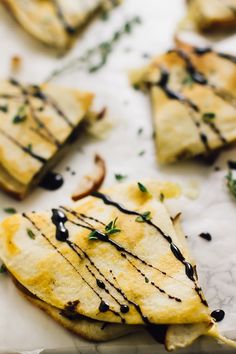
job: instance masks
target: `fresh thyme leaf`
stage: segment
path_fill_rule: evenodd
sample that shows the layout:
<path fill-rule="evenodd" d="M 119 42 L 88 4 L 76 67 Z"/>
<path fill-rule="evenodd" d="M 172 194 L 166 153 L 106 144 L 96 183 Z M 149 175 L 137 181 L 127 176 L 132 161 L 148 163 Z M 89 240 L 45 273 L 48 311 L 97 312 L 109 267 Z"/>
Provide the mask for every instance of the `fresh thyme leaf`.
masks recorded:
<path fill-rule="evenodd" d="M 97 234 L 97 230 L 93 230 L 88 236 L 88 239 L 91 240 L 98 240 Z"/>
<path fill-rule="evenodd" d="M 145 150 L 143 150 L 139 152 L 138 155 L 139 156 L 143 156 L 145 154 Z"/>
<path fill-rule="evenodd" d="M 161 192 L 160 195 L 160 201 L 163 202 L 165 198 L 164 194 Z"/>
<path fill-rule="evenodd" d="M 142 183 L 138 182 L 137 185 L 138 183 L 138 187 L 140 191 L 144 193 L 148 193 L 148 190 L 147 189 Z"/>
<path fill-rule="evenodd" d="M 139 89 L 140 91 L 140 88 L 138 84 L 134 84 L 132 85 L 134 89 L 138 91 Z"/>
<path fill-rule="evenodd" d="M 6 113 L 8 112 L 8 105 L 0 105 L 0 111 Z"/>
<path fill-rule="evenodd" d="M 35 237 L 36 237 L 34 233 L 31 229 L 27 229 L 27 233 L 28 235 L 31 239 L 35 239 Z"/>
<path fill-rule="evenodd" d="M 129 176 L 120 174 L 115 174 L 115 177 L 117 181 L 121 181 L 127 178 Z"/>
<path fill-rule="evenodd" d="M 13 118 L 12 122 L 14 123 L 12 124 L 18 124 L 24 122 L 26 119 L 26 105 L 24 104 L 20 106 L 16 114 Z"/>
<path fill-rule="evenodd" d="M 207 112 L 203 114 L 202 117 L 202 118 L 205 123 L 209 123 L 213 121 L 214 120 L 216 115 L 214 115 L 216 114 L 211 112 Z"/>
<path fill-rule="evenodd" d="M 144 222 L 152 219 L 151 213 L 152 212 L 149 211 L 145 212 L 141 215 L 136 218 L 135 221 L 140 222 Z"/>
<path fill-rule="evenodd" d="M 32 151 L 32 147 L 33 148 L 32 144 L 28 144 L 27 149 L 30 151 Z"/>
<path fill-rule="evenodd" d="M 138 131 L 138 135 L 141 135 L 143 131 L 143 128 L 139 128 Z"/>
<path fill-rule="evenodd" d="M 2 274 L 7 272 L 7 269 L 5 265 L 3 263 L 0 267 L 0 273 Z"/>
<path fill-rule="evenodd" d="M 100 43 L 93 48 L 89 49 L 81 56 L 73 59 L 60 68 L 55 70 L 50 74 L 46 80 L 47 82 L 67 72 L 72 70 L 85 69 L 90 73 L 94 73 L 100 69 L 105 65 L 115 46 L 125 35 L 130 34 L 135 26 L 141 23 L 140 17 L 136 16 L 127 21 L 117 30 L 114 33 L 108 40 Z"/>
<path fill-rule="evenodd" d="M 236 179 L 234 179 L 232 171 L 229 171 L 226 177 L 227 181 L 227 186 L 229 190 L 232 195 L 232 196 L 236 198 Z"/>
<path fill-rule="evenodd" d="M 182 82 L 183 85 L 188 85 L 192 86 L 194 82 L 193 78 L 189 75 L 185 77 Z"/>
<path fill-rule="evenodd" d="M 116 227 L 117 218 L 114 219 L 114 220 L 109 223 L 105 226 L 106 235 L 109 235 L 114 234 L 120 232 L 121 230 Z"/>
<path fill-rule="evenodd" d="M 5 213 L 9 214 L 13 214 L 17 213 L 16 209 L 11 207 L 7 207 L 9 208 L 5 208 L 3 209 Z"/>

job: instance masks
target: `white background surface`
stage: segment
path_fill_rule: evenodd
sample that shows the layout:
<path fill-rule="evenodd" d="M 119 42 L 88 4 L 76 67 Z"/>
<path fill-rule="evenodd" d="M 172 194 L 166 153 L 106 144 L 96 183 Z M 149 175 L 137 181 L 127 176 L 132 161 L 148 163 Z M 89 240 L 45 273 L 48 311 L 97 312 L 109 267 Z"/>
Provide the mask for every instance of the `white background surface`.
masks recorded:
<path fill-rule="evenodd" d="M 0 7 L 0 74 L 2 78 L 8 77 L 11 57 L 17 54 L 23 57 L 23 69 L 18 77 L 26 82 L 41 83 L 52 70 L 76 56 L 80 56 L 87 49 L 110 37 L 114 31 L 120 27 L 124 21 L 136 15 L 142 17 L 142 25 L 136 27 L 132 35 L 128 35 L 118 44 L 105 68 L 93 75 L 78 70 L 61 77 L 55 82 L 96 92 L 97 96 L 95 106 L 100 109 L 105 105 L 109 107 L 110 116 L 115 126 L 104 141 L 85 136 L 76 143 L 69 154 L 56 169 L 64 175 L 66 182 L 64 187 L 56 192 L 48 192 L 38 189 L 25 202 L 19 203 L 0 193 L 0 218 L 4 218 L 3 208 L 14 207 L 19 211 L 38 210 L 70 202 L 70 195 L 78 183 L 80 176 L 88 172 L 95 152 L 100 153 L 106 160 L 108 172 L 106 180 L 106 186 L 115 183 L 114 173 L 128 174 L 128 180 L 150 177 L 178 182 L 185 188 L 192 183 L 199 185 L 199 199 L 191 200 L 184 197 L 172 204 L 173 209 L 183 212 L 183 220 L 190 247 L 197 260 L 201 283 L 212 309 L 223 308 L 227 314 L 221 325 L 221 331 L 236 338 L 236 235 L 235 200 L 231 199 L 225 187 L 226 161 L 235 156 L 235 148 L 223 153 L 216 163 L 222 169 L 215 173 L 213 166 L 209 167 L 196 162 L 186 162 L 167 167 L 161 167 L 157 165 L 152 137 L 151 111 L 148 98 L 129 87 L 127 75 L 128 70 L 147 63 L 149 59 L 142 57 L 145 53 L 155 55 L 171 47 L 175 28 L 179 20 L 184 14 L 184 2 L 180 0 L 125 0 L 125 4 L 113 12 L 108 21 L 104 22 L 99 19 L 93 23 L 71 51 L 63 58 L 57 58 L 22 30 L 9 16 L 4 10 Z M 21 298 L 6 275 L 0 275 L 0 348 L 4 354 L 11 350 L 24 353 L 41 348 L 55 348 L 54 353 L 59 353 L 59 348 L 64 348 L 63 352 L 69 354 L 73 348 L 77 353 L 158 353 L 163 351 L 148 335 L 127 337 L 110 343 L 94 345 L 73 336 L 58 325 L 39 310 Z M 235 54 L 236 37 L 229 37 L 213 46 Z M 203 340 L 194 347 L 197 353 L 206 351 L 215 353 L 222 349 Z M 213 239 L 210 243 L 198 237 L 199 232 L 211 232 Z M 77 172 L 73 177 L 66 169 L 67 165 Z M 138 136 L 137 131 L 141 126 L 144 132 Z M 145 150 L 144 156 L 137 156 L 141 150 Z M 191 353 L 188 348 L 184 353 Z"/>

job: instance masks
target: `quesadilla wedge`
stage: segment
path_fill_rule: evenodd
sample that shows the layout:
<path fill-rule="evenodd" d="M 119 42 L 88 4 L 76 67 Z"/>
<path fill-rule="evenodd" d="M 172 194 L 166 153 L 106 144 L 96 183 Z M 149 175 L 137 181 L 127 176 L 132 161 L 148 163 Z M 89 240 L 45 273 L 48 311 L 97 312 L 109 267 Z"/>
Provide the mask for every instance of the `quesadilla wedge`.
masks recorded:
<path fill-rule="evenodd" d="M 44 84 L 40 86 L 21 85 L 20 83 L 14 80 L 0 81 L 0 187 L 9 194 L 19 199 L 23 199 L 42 179 L 46 174 L 57 162 L 61 158 L 68 147 L 70 142 L 76 137 L 79 130 L 81 121 L 85 118 L 87 113 L 90 108 L 93 98 L 91 93 L 82 92 L 76 89 L 71 89 L 49 84 Z"/>
<path fill-rule="evenodd" d="M 112 188 L 104 193 L 96 192 L 78 202 L 72 207 L 60 207 L 44 213 L 27 213 L 15 215 L 4 220 L 0 226 L 0 256 L 9 271 L 15 279 L 20 289 L 30 301 L 42 308 L 63 325 L 77 333 L 93 340 L 107 340 L 141 328 L 132 325 L 148 326 L 155 325 L 188 325 L 196 331 L 196 327 L 204 327 L 206 331 L 190 332 L 191 340 L 186 340 L 186 345 L 199 335 L 207 334 L 214 324 L 206 301 L 197 279 L 196 268 L 188 252 L 185 240 L 179 224 L 179 217 L 171 218 L 163 202 L 163 198 L 179 196 L 179 189 L 171 184 L 163 184 L 148 180 L 145 184 L 129 183 Z M 178 326 L 168 332 L 167 348 L 173 349 L 173 338 L 179 341 Z M 101 326 L 94 337 L 88 327 L 96 328 L 105 322 L 112 325 L 113 331 L 101 333 Z"/>
<path fill-rule="evenodd" d="M 195 48 L 178 41 L 177 47 L 156 58 L 146 67 L 131 74 L 131 80 L 135 87 L 142 89 L 150 95 L 153 109 L 153 121 L 156 138 L 157 155 L 160 163 L 170 163 L 199 155 L 211 156 L 212 152 L 228 145 L 236 140 L 236 58 L 230 54 L 215 52 L 210 48 Z"/>
<path fill-rule="evenodd" d="M 188 0 L 187 2 L 188 10 L 187 14 L 183 21 L 180 23 L 181 28 L 192 29 L 200 31 L 215 32 L 233 30 L 235 31 L 236 27 L 236 0 Z"/>
<path fill-rule="evenodd" d="M 83 29 L 97 10 L 101 9 L 108 10 L 109 8 L 118 4 L 121 0 L 110 1 L 112 0 L 48 0 L 3 0 L 2 2 L 14 17 L 24 29 L 36 38 L 48 46 L 55 48 L 62 51 L 68 49 L 74 41 L 79 31 Z"/>

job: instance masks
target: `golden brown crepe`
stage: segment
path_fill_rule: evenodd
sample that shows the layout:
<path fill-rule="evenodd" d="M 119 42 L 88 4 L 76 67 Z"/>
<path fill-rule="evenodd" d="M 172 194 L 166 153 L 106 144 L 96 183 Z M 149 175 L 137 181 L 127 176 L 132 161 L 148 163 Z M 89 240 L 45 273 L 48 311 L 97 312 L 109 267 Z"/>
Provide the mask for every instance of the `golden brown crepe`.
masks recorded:
<path fill-rule="evenodd" d="M 217 53 L 209 48 L 194 48 L 178 41 L 177 47 L 156 58 L 146 67 L 132 73 L 131 78 L 134 85 L 149 93 L 153 108 L 153 118 L 158 158 L 161 163 L 169 163 L 199 155 L 211 155 L 213 151 L 236 141 L 236 58 L 225 53 Z"/>
<path fill-rule="evenodd" d="M 28 32 L 42 42 L 51 47 L 61 50 L 67 49 L 73 42 L 76 35 L 89 21 L 94 13 L 99 9 L 104 8 L 105 10 L 109 10 L 109 8 L 118 4 L 121 0 L 65 0 L 2 0 L 3 3 L 14 17 L 22 26 Z"/>
<path fill-rule="evenodd" d="M 39 182 L 51 167 L 61 158 L 72 138 L 76 137 L 81 122 L 85 117 L 91 105 L 93 97 L 91 93 L 82 92 L 78 90 L 66 88 L 50 84 L 46 84 L 39 86 L 24 86 L 14 80 L 0 81 L 0 187 L 11 195 L 22 200 Z"/>
<path fill-rule="evenodd" d="M 63 325 L 86 338 L 98 341 L 110 339 L 141 328 L 131 326 L 123 331 L 122 325 L 171 325 L 167 332 L 166 344 L 168 349 L 179 347 L 184 343 L 189 344 L 201 334 L 210 334 L 214 326 L 206 300 L 198 283 L 196 269 L 187 249 L 186 243 L 179 222 L 179 217 L 171 218 L 163 202 L 165 198 L 178 196 L 180 192 L 178 187 L 169 183 L 158 183 L 154 181 L 148 181 L 143 184 L 131 183 L 117 186 L 103 193 L 98 192 L 77 202 L 73 207 L 60 207 L 47 212 L 18 214 L 4 220 L 0 226 L 0 256 L 9 271 L 19 284 L 20 289 L 30 301 L 42 308 Z M 185 335 L 181 335 L 178 328 L 185 324 Z M 101 329 L 99 321 L 108 323 L 108 327 Z M 91 329 L 98 329 L 95 336 L 91 334 Z M 112 324 L 112 331 L 108 328 Z"/>
<path fill-rule="evenodd" d="M 195 29 L 201 31 L 214 31 L 216 32 L 228 30 L 236 30 L 236 0 L 191 0 L 187 1 L 188 11 L 186 16 L 181 25 L 182 28 L 186 28 Z"/>

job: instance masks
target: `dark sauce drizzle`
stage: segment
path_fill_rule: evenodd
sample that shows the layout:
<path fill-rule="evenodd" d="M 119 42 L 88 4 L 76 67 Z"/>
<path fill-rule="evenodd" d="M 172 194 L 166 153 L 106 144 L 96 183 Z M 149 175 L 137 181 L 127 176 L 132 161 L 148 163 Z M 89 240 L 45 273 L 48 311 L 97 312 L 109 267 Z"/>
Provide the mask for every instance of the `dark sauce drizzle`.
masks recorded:
<path fill-rule="evenodd" d="M 43 129 L 46 133 L 51 143 L 55 144 L 56 146 L 60 147 L 60 143 L 57 139 L 46 126 L 39 118 L 35 110 L 31 104 L 29 98 L 30 93 L 18 82 L 14 79 L 10 79 L 9 81 L 13 86 L 17 86 L 20 90 L 23 96 L 24 98 L 25 96 L 25 104 L 27 104 L 31 112 L 33 118 L 37 124 L 39 129 Z M 39 133 L 36 129 L 35 132 L 45 139 L 45 137 L 42 133 L 42 132 Z"/>
<path fill-rule="evenodd" d="M 150 220 L 145 220 L 144 222 L 149 225 L 156 229 L 164 238 L 170 245 L 170 248 L 175 257 L 184 265 L 186 274 L 189 279 L 194 282 L 195 286 L 195 290 L 197 293 L 202 303 L 207 307 L 207 302 L 203 297 L 201 289 L 196 284 L 195 274 L 193 266 L 186 260 L 181 252 L 177 246 L 173 242 L 171 236 L 167 235 L 155 224 Z M 91 195 L 96 198 L 101 199 L 106 205 L 110 205 L 118 209 L 119 211 L 128 215 L 140 216 L 142 217 L 141 213 L 127 209 L 118 203 L 110 199 L 110 197 L 99 192 L 93 192 Z M 107 242 L 107 236 L 102 234 L 97 233 L 98 239 Z M 123 251 L 122 247 L 117 244 L 112 240 L 108 241 L 114 244 L 117 249 Z"/>
<path fill-rule="evenodd" d="M 172 53 L 174 52 L 181 57 L 184 61 L 186 65 L 186 68 L 188 72 L 193 80 L 195 82 L 201 85 L 206 85 L 208 82 L 205 76 L 195 68 L 189 57 L 186 53 L 181 50 L 175 49 L 168 51 L 168 53 Z"/>
<path fill-rule="evenodd" d="M 211 241 L 212 239 L 212 238 L 211 234 L 207 232 L 208 233 L 200 233 L 199 236 L 200 237 L 206 240 L 207 241 Z"/>
<path fill-rule="evenodd" d="M 173 91 L 168 88 L 169 72 L 165 70 L 162 67 L 161 72 L 161 77 L 159 81 L 156 85 L 160 86 L 169 98 L 178 100 L 182 102 L 191 108 L 195 112 L 199 113 L 199 108 L 192 101 L 187 99 L 183 96 L 180 94 Z M 190 115 L 198 131 L 199 137 L 204 146 L 206 151 L 210 151 L 210 148 L 208 143 L 208 139 L 205 133 L 203 133 L 200 129 L 200 123 L 195 120 L 194 115 L 190 111 Z"/>
<path fill-rule="evenodd" d="M 214 52 L 215 54 L 224 59 L 231 61 L 231 62 L 236 64 L 236 56 L 225 53 L 219 52 Z M 204 47 L 206 48 L 194 48 L 194 53 L 200 56 L 213 52 L 212 48 L 208 47 Z"/>
<path fill-rule="evenodd" d="M 70 260 L 63 255 L 60 251 L 50 240 L 42 231 L 37 225 L 27 214 L 23 213 L 22 216 L 26 218 L 35 228 L 42 236 L 56 251 L 74 270 L 81 278 L 90 288 L 99 298 L 102 302 L 102 297 L 98 294 L 96 290 L 92 288 L 92 286 L 85 280 L 76 267 L 72 264 Z M 54 211 L 54 220 L 60 223 L 64 223 L 66 222 L 61 220 L 65 220 L 66 216 L 61 213 L 60 214 L 60 218 Z M 57 228 L 59 229 L 58 234 L 58 236 L 62 238 L 64 234 L 64 238 L 65 236 L 66 238 L 67 234 L 64 230 L 66 228 L 61 225 Z M 121 318 L 121 322 L 124 323 L 124 319 L 120 316 L 120 314 L 110 309 L 109 309 L 113 314 L 120 317 Z M 71 247 L 72 246 L 68 240 L 67 241 L 67 237 L 64 241 L 65 242 Z M 80 255 L 77 252 L 78 256 Z"/>
<path fill-rule="evenodd" d="M 57 16 L 61 23 L 65 31 L 70 35 L 74 35 L 76 32 L 76 28 L 69 24 L 68 23 L 66 20 L 62 10 L 57 0 L 53 0 L 53 4 L 55 8 Z"/>
<path fill-rule="evenodd" d="M 49 104 L 64 121 L 72 128 L 74 128 L 75 127 L 73 123 L 72 123 L 54 100 L 54 99 L 40 89 L 40 87 L 36 85 L 33 85 L 31 86 L 34 91 L 33 94 L 32 92 L 33 97 L 40 99 L 43 102 Z"/>
<path fill-rule="evenodd" d="M 135 303 L 127 298 L 120 288 L 118 288 L 107 279 L 105 277 L 95 265 L 91 260 L 89 256 L 77 245 L 70 242 L 70 247 L 75 251 L 74 247 L 79 249 L 88 260 L 90 263 L 98 272 L 117 292 L 121 294 L 126 301 L 133 305 L 140 315 L 145 323 L 149 323 L 147 317 L 143 315 L 140 306 Z M 125 313 L 129 312 L 129 307 L 120 303 L 117 299 L 112 296 L 106 288 L 104 283 L 97 279 L 95 275 L 87 265 L 86 268 L 90 273 L 96 280 L 97 285 L 101 288 L 105 290 L 108 294 L 114 298 L 116 302 L 120 305 L 120 309 L 121 313 Z M 121 250 L 126 253 L 139 260 L 143 263 L 159 271 L 160 270 L 148 264 L 147 263 L 131 253 L 121 246 L 116 243 L 116 249 Z M 158 289 L 161 292 L 166 294 L 169 298 L 181 303 L 181 299 L 175 297 L 168 294 L 162 289 L 153 282 L 151 282 L 151 285 Z M 86 223 L 86 225 L 80 224 L 73 221 L 69 219 L 66 220 L 76 225 L 90 230 L 94 230 L 91 224 Z M 64 207 L 61 208 L 75 216 L 81 220 L 81 215 L 85 214 L 79 214 L 75 212 Z M 131 263 L 139 273 L 147 279 L 144 273 L 143 273 L 135 266 Z M 86 218 L 99 222 L 100 221 L 91 217 Z M 129 261 L 126 255 L 122 253 L 121 256 L 125 257 Z M 102 237 L 106 239 L 106 235 L 101 233 Z M 164 271 L 162 274 L 167 275 Z M 113 244 L 114 247 L 114 243 Z"/>
<path fill-rule="evenodd" d="M 73 244 L 73 243 L 68 240 L 69 236 L 69 234 L 68 230 L 65 225 L 65 224 L 68 220 L 67 216 L 64 213 L 64 212 L 58 209 L 52 209 L 52 217 L 51 219 L 53 223 L 56 227 L 56 238 L 57 240 L 62 242 L 66 242 L 71 249 L 81 258 L 81 256 L 76 250 Z M 85 283 L 89 286 L 92 291 L 100 298 L 101 302 L 99 308 L 100 311 L 103 312 L 110 311 L 115 315 L 120 317 L 122 323 L 126 322 L 125 321 L 120 315 L 119 313 L 111 309 L 110 309 L 108 304 L 104 302 L 101 296 L 86 280 L 77 269 L 77 272 Z"/>
<path fill-rule="evenodd" d="M 0 129 L 0 134 L 1 134 L 9 140 L 23 151 L 29 155 L 36 160 L 43 164 L 47 162 L 47 159 L 43 158 L 43 157 L 33 152 L 32 149 L 29 148 L 22 145 L 14 138 L 7 133 Z"/>
<path fill-rule="evenodd" d="M 170 299 L 174 300 L 178 302 L 182 302 L 182 300 L 178 298 L 168 294 L 168 293 L 157 285 L 152 281 L 150 281 L 147 277 L 141 270 L 136 267 L 136 265 L 131 262 L 127 257 L 125 253 L 121 253 L 121 256 L 127 260 L 132 266 L 133 267 L 135 268 L 137 272 L 141 274 L 141 275 L 145 280 L 145 282 L 149 283 L 154 287 L 160 292 L 163 294 L 167 295 L 169 299 Z"/>
<path fill-rule="evenodd" d="M 191 61 L 190 57 L 186 53 L 181 50 L 176 49 L 174 50 L 169 51 L 169 53 L 174 52 L 178 54 L 184 61 L 186 65 L 186 69 L 190 75 L 193 81 L 201 85 L 207 85 L 211 87 L 215 92 L 219 97 L 219 92 L 215 91 L 216 88 L 208 83 L 208 81 L 205 76 L 205 75 L 200 72 L 196 69 Z M 207 122 L 206 124 L 210 126 L 211 130 L 217 135 L 224 145 L 225 144 L 227 143 L 227 141 L 217 126 L 212 122 Z M 207 139 L 206 135 L 202 133 L 201 134 L 201 138 L 202 142 L 206 145 Z M 207 143 L 207 148 L 209 151 L 209 146 Z M 222 98 L 223 98 L 221 94 L 220 96 Z"/>
<path fill-rule="evenodd" d="M 74 244 L 74 247 L 78 248 L 84 255 L 89 261 L 90 263 L 107 282 L 118 292 L 123 296 L 125 300 L 134 305 L 137 310 L 137 305 L 132 302 L 122 293 L 120 289 L 116 287 L 107 279 L 104 276 L 91 260 L 90 258 L 78 245 Z M 162 293 L 168 296 L 169 298 L 178 302 L 181 302 L 181 299 L 178 298 L 170 295 L 167 293 L 153 282 L 149 283 Z M 121 252 L 121 256 L 125 258 L 146 280 L 147 278 L 145 274 L 141 271 L 127 258 L 126 254 L 122 253 Z M 129 311 L 129 307 L 126 305 L 122 305 L 121 304 L 120 309 L 122 313 L 126 313 Z M 71 211 L 64 207 L 60 207 L 62 208 L 66 211 L 74 215 L 77 215 L 78 218 L 80 218 L 79 214 L 73 211 L 74 210 Z M 146 265 L 150 266 L 155 269 L 160 270 L 152 266 L 147 264 L 147 263 L 136 256 L 132 254 L 133 257 L 139 260 Z M 69 219 L 67 220 L 78 226 L 79 226 L 83 227 L 83 225 L 76 223 Z M 84 226 L 86 228 L 90 230 L 94 230 L 91 224 L 88 226 Z M 125 252 L 131 255 L 131 253 L 123 248 L 123 247 L 119 245 L 119 247 L 123 249 L 123 252 Z M 96 276 L 94 275 L 92 271 L 87 268 L 94 277 Z M 145 321 L 147 321 L 146 317 L 142 315 L 142 318 L 145 318 Z M 86 218 L 93 219 L 95 218 L 88 217 Z M 162 272 L 162 274 L 167 275 L 166 273 Z M 140 306 L 138 312 L 140 313 L 141 309 L 140 310 Z M 104 286 L 104 285 L 99 282 L 100 285 Z M 95 220 L 98 222 L 97 218 Z M 107 290 L 105 292 L 109 293 Z"/>
<path fill-rule="evenodd" d="M 216 321 L 214 322 L 219 322 L 223 320 L 225 316 L 225 312 L 223 310 L 219 309 L 216 310 L 211 313 L 211 317 Z"/>
<path fill-rule="evenodd" d="M 47 190 L 52 191 L 59 189 L 64 183 L 64 180 L 62 176 L 58 173 L 52 172 L 48 172 L 44 178 L 43 178 L 39 184 L 41 187 Z"/>

